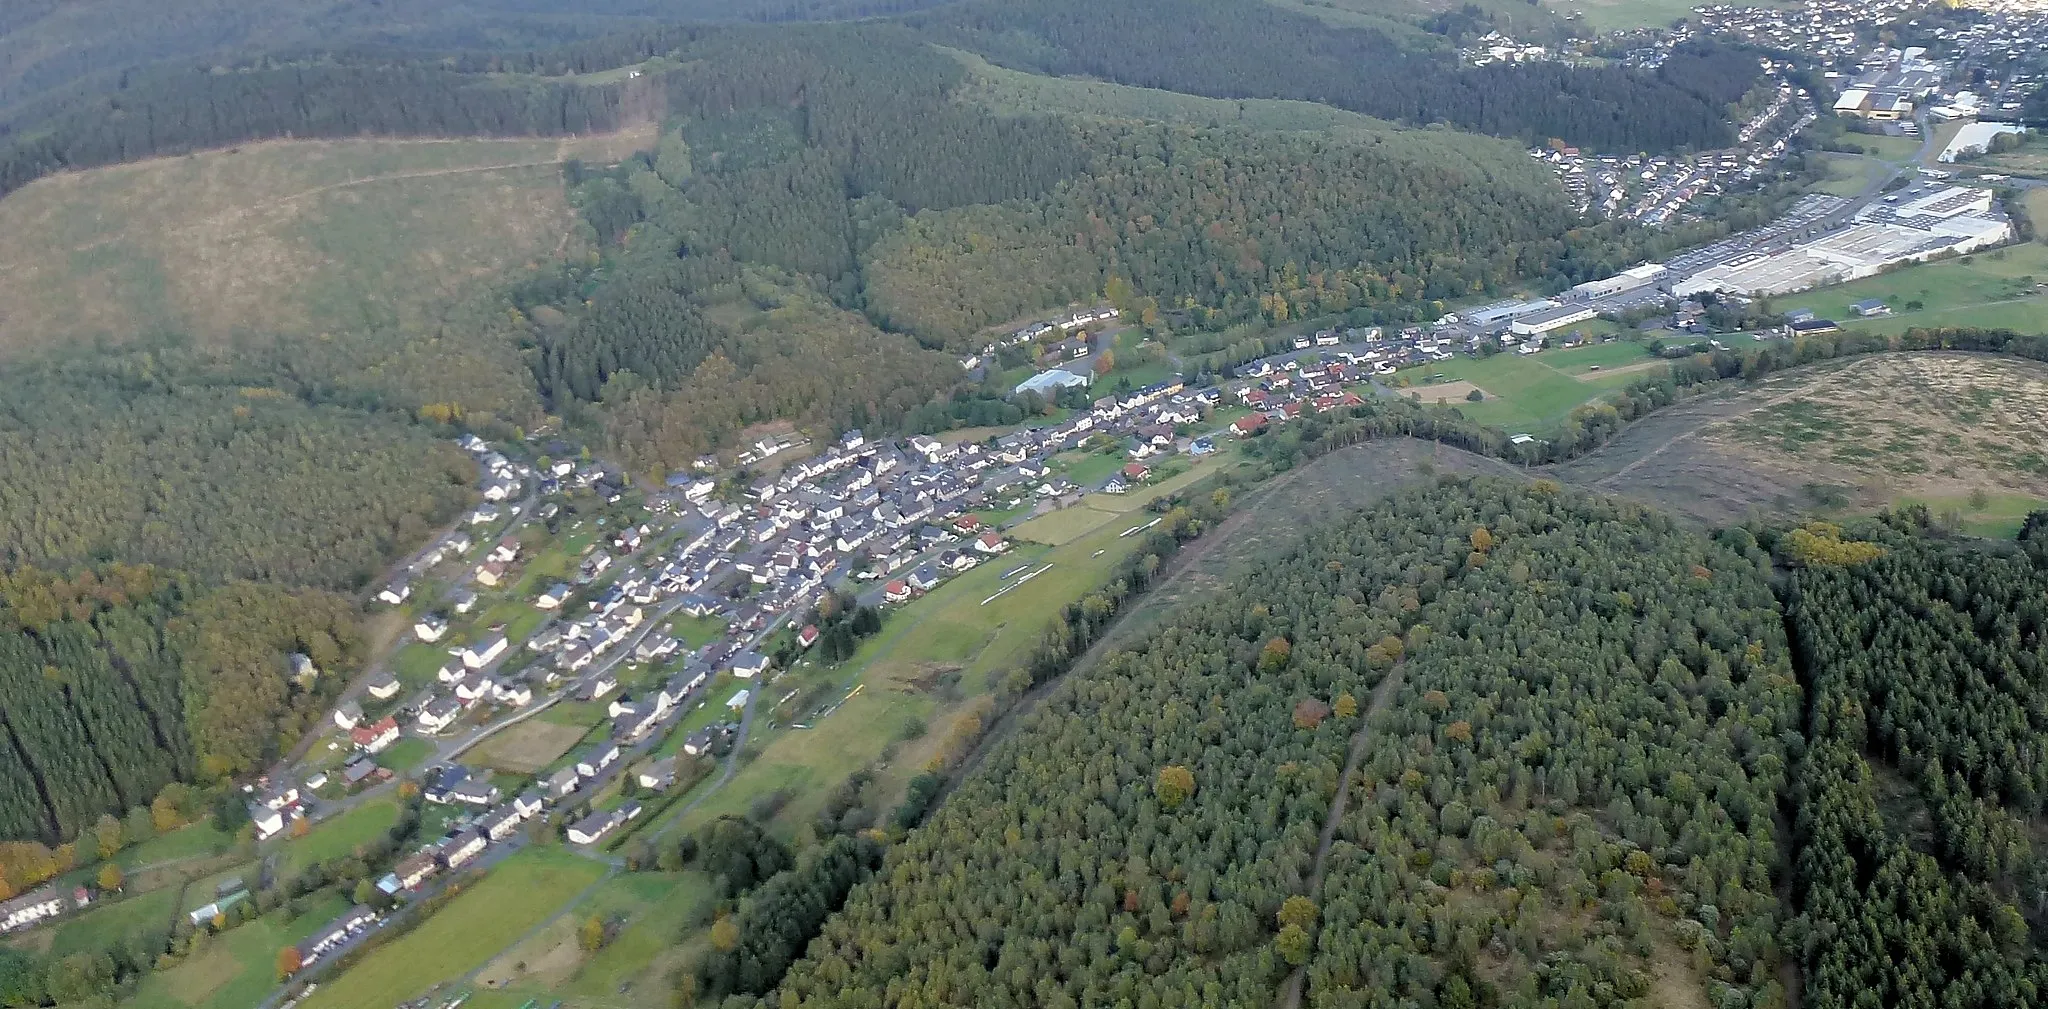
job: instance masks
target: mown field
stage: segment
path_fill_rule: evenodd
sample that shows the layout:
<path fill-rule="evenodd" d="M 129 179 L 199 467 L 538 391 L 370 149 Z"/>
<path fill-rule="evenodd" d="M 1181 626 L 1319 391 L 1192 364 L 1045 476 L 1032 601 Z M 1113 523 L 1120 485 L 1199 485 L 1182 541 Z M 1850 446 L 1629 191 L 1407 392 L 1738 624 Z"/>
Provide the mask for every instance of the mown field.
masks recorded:
<path fill-rule="evenodd" d="M 1771 305 L 1779 311 L 1809 309 L 1850 329 L 1895 334 L 1914 327 L 1968 327 L 2007 328 L 2030 333 L 2048 332 L 2048 263 L 2048 245 L 2026 243 L 1943 261 L 1916 265 L 1850 283 L 1774 299 Z M 1859 320 L 1847 306 L 1872 297 L 1888 303 L 1892 315 Z"/>
<path fill-rule="evenodd" d="M 1574 408 L 1603 399 L 1606 393 L 1636 380 L 1643 369 L 1660 366 L 1641 344 L 1620 341 L 1567 350 L 1548 350 L 1535 355 L 1504 353 L 1478 359 L 1460 356 L 1448 361 L 1405 370 L 1396 377 L 1395 392 L 1431 403 L 1441 398 L 1470 418 L 1514 432 L 1539 434 L 1560 424 Z M 1465 395 L 1475 387 L 1485 397 L 1481 402 L 1468 401 Z M 1449 391 L 1432 391 L 1432 385 L 1454 384 Z"/>
<path fill-rule="evenodd" d="M 575 250 L 575 219 L 563 193 L 559 165 L 570 157 L 601 161 L 627 154 L 644 138 L 623 135 L 579 140 L 369 140 L 273 142 L 48 177 L 0 199 L 0 356 L 97 341 L 120 343 L 170 333 L 222 350 L 289 340 L 309 347 L 301 362 L 342 379 L 400 386 L 425 402 L 445 399 L 501 409 L 529 398 L 514 347 L 496 334 L 475 298 L 516 271 Z"/>
<path fill-rule="evenodd" d="M 413 931 L 376 950 L 336 978 L 330 979 L 301 1004 L 305 1009 L 386 1009 L 482 966 L 606 874 L 603 864 L 556 848 L 530 848 L 505 860 Z"/>

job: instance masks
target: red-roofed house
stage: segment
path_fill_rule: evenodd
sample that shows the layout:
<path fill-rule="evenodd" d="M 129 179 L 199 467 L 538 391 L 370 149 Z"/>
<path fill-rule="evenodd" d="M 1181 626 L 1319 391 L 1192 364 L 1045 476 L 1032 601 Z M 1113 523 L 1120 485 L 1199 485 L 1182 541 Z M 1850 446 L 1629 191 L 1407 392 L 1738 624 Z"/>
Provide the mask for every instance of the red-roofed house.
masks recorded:
<path fill-rule="evenodd" d="M 988 554 L 999 554 L 1009 549 L 1010 544 L 1001 538 L 997 533 L 989 532 L 982 534 L 976 541 L 975 546 L 978 551 Z"/>
<path fill-rule="evenodd" d="M 802 628 L 797 637 L 797 641 L 800 647 L 807 649 L 813 645 L 820 635 L 819 629 L 814 625 L 807 625 Z"/>
<path fill-rule="evenodd" d="M 974 534 L 982 528 L 982 522 L 977 516 L 970 514 L 965 514 L 956 519 L 954 525 L 961 532 L 967 534 Z"/>
<path fill-rule="evenodd" d="M 394 717 L 388 715 L 373 724 L 359 726 L 351 731 L 351 741 L 358 748 L 367 753 L 377 753 L 398 739 L 400 734 L 399 726 Z"/>
<path fill-rule="evenodd" d="M 911 594 L 908 586 L 903 580 L 892 580 L 885 585 L 883 598 L 885 602 L 901 602 L 909 599 Z"/>
<path fill-rule="evenodd" d="M 1251 414 L 1234 421 L 1231 426 L 1234 433 L 1240 437 L 1248 437 L 1261 431 L 1267 426 L 1267 418 L 1262 414 Z"/>
<path fill-rule="evenodd" d="M 1150 474 L 1149 467 L 1142 463 L 1132 462 L 1123 467 L 1122 474 L 1127 480 L 1135 482 L 1147 479 Z"/>

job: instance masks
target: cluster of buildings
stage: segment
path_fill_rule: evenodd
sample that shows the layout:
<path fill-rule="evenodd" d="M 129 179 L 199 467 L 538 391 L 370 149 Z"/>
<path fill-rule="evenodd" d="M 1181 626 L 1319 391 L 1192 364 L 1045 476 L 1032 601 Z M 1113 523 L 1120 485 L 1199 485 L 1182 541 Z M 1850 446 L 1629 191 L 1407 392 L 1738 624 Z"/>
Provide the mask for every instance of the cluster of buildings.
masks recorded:
<path fill-rule="evenodd" d="M 501 801 L 496 788 L 489 783 L 488 773 L 472 771 L 461 765 L 449 765 L 435 774 L 422 795 L 431 802 L 475 807 L 481 814 L 462 819 L 463 825 L 398 861 L 375 886 L 389 897 L 416 890 L 441 872 L 456 870 L 477 860 L 491 845 L 511 842 L 524 824 L 541 815 L 545 806 L 538 791 L 528 791 L 508 801 Z"/>
<path fill-rule="evenodd" d="M 1781 294 L 1873 276 L 1891 265 L 1925 260 L 1941 254 L 1963 254 L 2009 241 L 2013 228 L 1989 190 L 1921 182 L 1863 207 L 1842 225 L 1777 248 L 1758 248 L 1689 275 L 1672 285 L 1672 293 L 1680 297 L 1710 291 L 1756 296 Z"/>
<path fill-rule="evenodd" d="M 1581 212 L 1604 218 L 1619 218 L 1655 226 L 1681 219 L 1692 201 L 1753 183 L 1786 155 L 1790 139 L 1817 118 L 1806 91 L 1779 78 L 1772 101 L 1738 128 L 1736 146 L 1692 155 L 1607 154 L 1596 155 L 1568 145 L 1530 149 L 1529 155 L 1551 167 Z M 1775 77 L 1783 68 L 1765 58 L 1765 72 Z"/>
<path fill-rule="evenodd" d="M 85 886 L 67 887 L 52 883 L 12 898 L 0 903 L 0 934 L 6 934 L 33 927 L 58 916 L 88 905 L 92 898 Z"/>

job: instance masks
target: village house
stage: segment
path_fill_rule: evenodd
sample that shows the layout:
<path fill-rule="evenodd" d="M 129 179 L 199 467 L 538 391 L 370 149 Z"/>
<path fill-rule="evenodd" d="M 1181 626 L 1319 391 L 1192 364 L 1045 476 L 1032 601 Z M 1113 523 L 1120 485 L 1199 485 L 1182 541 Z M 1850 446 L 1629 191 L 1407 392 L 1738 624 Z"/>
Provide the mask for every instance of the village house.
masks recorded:
<path fill-rule="evenodd" d="M 465 647 L 461 656 L 464 665 L 472 669 L 479 669 L 488 665 L 504 654 L 509 646 L 509 642 L 503 633 L 493 633 L 480 642 Z"/>
<path fill-rule="evenodd" d="M 369 725 L 360 725 L 351 730 L 351 742 L 357 749 L 370 754 L 378 753 L 400 738 L 400 729 L 395 718 L 388 715 Z"/>
<path fill-rule="evenodd" d="M 436 614 L 427 614 L 416 621 L 413 627 L 413 631 L 419 640 L 429 643 L 439 641 L 446 633 L 448 629 L 448 623 L 446 619 Z"/>
<path fill-rule="evenodd" d="M 447 868 L 453 870 L 470 861 L 482 853 L 488 844 L 487 838 L 477 830 L 471 829 L 461 833 L 443 843 L 438 853 L 438 857 Z"/>
<path fill-rule="evenodd" d="M 344 730 L 352 730 L 359 724 L 363 717 L 363 713 L 360 703 L 353 701 L 346 701 L 337 707 L 333 713 L 332 718 L 336 726 Z"/>
<path fill-rule="evenodd" d="M 366 685 L 366 692 L 373 698 L 379 700 L 388 700 L 398 694 L 402 688 L 402 684 L 395 674 L 388 671 L 375 675 Z"/>

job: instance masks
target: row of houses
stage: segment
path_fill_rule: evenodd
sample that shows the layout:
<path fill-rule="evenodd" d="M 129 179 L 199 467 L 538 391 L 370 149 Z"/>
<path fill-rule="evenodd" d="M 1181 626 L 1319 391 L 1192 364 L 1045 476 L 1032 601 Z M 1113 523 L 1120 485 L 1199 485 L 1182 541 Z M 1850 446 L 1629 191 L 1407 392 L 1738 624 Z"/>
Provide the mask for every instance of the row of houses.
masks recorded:
<path fill-rule="evenodd" d="M 497 790 L 481 775 L 457 764 L 443 770 L 422 794 L 431 801 L 478 806 L 494 804 L 472 825 L 422 848 L 396 863 L 391 872 L 377 882 L 377 887 L 389 896 L 418 889 L 438 873 L 458 869 L 476 860 L 493 844 L 508 842 L 525 823 L 541 815 L 545 802 L 538 791 L 528 791 L 508 801 L 498 803 Z"/>

